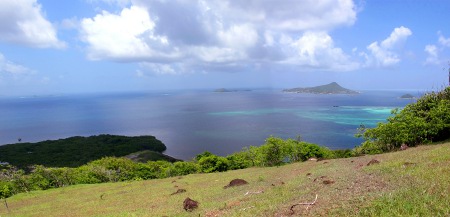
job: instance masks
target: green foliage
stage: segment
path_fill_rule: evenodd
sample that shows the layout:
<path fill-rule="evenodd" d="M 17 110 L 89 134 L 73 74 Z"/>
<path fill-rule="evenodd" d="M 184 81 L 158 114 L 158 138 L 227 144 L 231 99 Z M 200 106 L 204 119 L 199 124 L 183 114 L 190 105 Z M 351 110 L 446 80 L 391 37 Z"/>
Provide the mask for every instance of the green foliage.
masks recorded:
<path fill-rule="evenodd" d="M 0 182 L 0 199 L 4 199 L 9 197 L 13 195 L 13 187 L 11 182 L 1 181 Z"/>
<path fill-rule="evenodd" d="M 227 171 L 229 167 L 229 163 L 227 159 L 224 157 L 222 157 L 214 155 L 208 155 L 210 156 L 205 156 L 201 157 L 198 161 L 198 163 L 202 172 L 206 173 L 215 172 L 220 172 Z"/>
<path fill-rule="evenodd" d="M 195 160 L 198 161 L 202 158 L 205 157 L 212 156 L 213 154 L 207 151 L 204 152 L 200 154 L 196 155 Z"/>
<path fill-rule="evenodd" d="M 355 152 L 359 154 L 371 154 L 380 153 L 397 149 L 403 144 L 410 146 L 415 146 L 419 144 L 443 141 L 450 138 L 450 87 L 438 92 L 432 92 L 427 94 L 420 98 L 414 103 L 407 105 L 404 109 L 400 110 L 396 109 L 392 111 L 393 116 L 389 117 L 386 123 L 380 123 L 374 128 L 370 129 L 360 128 L 360 132 L 357 136 L 365 138 L 365 142 L 361 146 L 356 148 Z"/>
<path fill-rule="evenodd" d="M 333 152 L 327 148 L 314 144 L 291 139 L 283 140 L 281 138 L 271 137 L 266 140 L 266 143 L 260 147 L 260 151 L 263 159 L 260 166 L 276 166 L 281 165 L 285 163 L 289 163 L 308 160 L 308 159 L 313 157 L 318 158 L 333 158 L 334 156 Z"/>
<path fill-rule="evenodd" d="M 167 176 L 181 176 L 196 173 L 200 171 L 200 166 L 197 164 L 193 162 L 183 162 L 179 161 L 172 164 L 166 171 Z"/>
<path fill-rule="evenodd" d="M 341 150 L 334 150 L 332 151 L 334 156 L 334 158 L 345 158 L 354 157 L 355 155 L 354 151 L 350 149 L 345 149 Z"/>
<path fill-rule="evenodd" d="M 241 152 L 237 152 L 227 156 L 226 159 L 228 160 L 229 164 L 229 169 L 232 170 L 242 169 L 250 167 L 254 165 L 254 164 L 248 153 L 245 150 Z"/>
<path fill-rule="evenodd" d="M 264 165 L 271 166 L 277 166 L 283 164 L 283 161 L 285 157 L 286 151 L 285 141 L 280 138 L 273 137 L 269 137 L 264 145 L 260 147 L 263 157 L 263 159 Z"/>
<path fill-rule="evenodd" d="M 241 169 L 253 166 L 276 166 L 291 162 L 304 161 L 311 157 L 324 158 L 331 158 L 334 156 L 332 151 L 317 145 L 290 139 L 286 140 L 274 137 L 266 139 L 266 143 L 259 147 L 251 146 L 226 157 L 217 156 L 209 152 L 205 152 L 200 154 L 195 157 L 194 161 L 188 162 L 149 161 L 145 163 L 139 162 L 135 162 L 127 158 L 107 157 L 92 161 L 84 165 L 75 168 L 63 167 L 56 168 L 39 165 L 32 166 L 28 174 L 24 170 L 16 168 L 12 166 L 6 166 L 1 170 L 0 177 L 0 196 L 6 198 L 14 194 L 22 192 L 27 192 L 35 190 L 43 190 L 77 184 L 89 184 L 135 180 L 143 180 L 179 176 L 201 172 L 206 173 L 226 171 L 232 169 Z"/>
<path fill-rule="evenodd" d="M 30 165 L 42 165 L 50 167 L 76 167 L 101 158 L 107 156 L 121 157 L 132 153 L 144 150 L 150 150 L 161 153 L 167 149 L 163 143 L 152 136 L 145 136 L 131 137 L 111 135 L 99 135 L 88 137 L 72 137 L 65 139 L 50 141 L 46 141 L 34 143 L 19 143 L 0 146 L 0 161 L 7 162 L 20 168 L 26 168 Z"/>

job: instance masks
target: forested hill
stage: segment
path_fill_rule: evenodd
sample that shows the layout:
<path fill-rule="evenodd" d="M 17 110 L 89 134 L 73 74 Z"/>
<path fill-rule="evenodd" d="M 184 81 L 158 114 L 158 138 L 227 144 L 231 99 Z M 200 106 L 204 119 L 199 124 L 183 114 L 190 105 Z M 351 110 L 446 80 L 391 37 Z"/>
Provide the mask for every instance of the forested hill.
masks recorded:
<path fill-rule="evenodd" d="M 337 83 L 336 82 L 332 82 L 332 83 L 326 85 L 322 85 L 314 87 L 301 88 L 297 88 L 287 89 L 283 90 L 283 92 L 288 92 L 303 93 L 322 94 L 358 94 L 359 92 L 344 88 Z"/>
<path fill-rule="evenodd" d="M 107 156 L 121 157 L 138 151 L 149 150 L 160 154 L 166 150 L 166 146 L 159 140 L 152 136 L 142 136 L 132 137 L 112 135 L 97 135 L 99 136 L 81 137 L 79 136 L 56 140 L 51 140 L 34 143 L 19 143 L 0 146 L 0 162 L 7 162 L 13 165 L 21 168 L 25 168 L 30 165 L 42 165 L 50 167 L 75 167 L 80 166 L 94 160 Z"/>

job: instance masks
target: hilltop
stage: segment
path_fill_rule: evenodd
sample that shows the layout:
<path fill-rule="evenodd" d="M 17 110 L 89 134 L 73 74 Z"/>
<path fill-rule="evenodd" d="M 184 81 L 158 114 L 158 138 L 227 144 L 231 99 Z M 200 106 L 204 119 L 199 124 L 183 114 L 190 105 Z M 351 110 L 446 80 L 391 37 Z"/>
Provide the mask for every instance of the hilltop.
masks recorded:
<path fill-rule="evenodd" d="M 339 159 L 295 163 L 278 167 L 256 167 L 219 173 L 199 174 L 151 180 L 71 186 L 57 189 L 17 194 L 7 199 L 9 211 L 4 205 L 0 206 L 0 216 L 174 216 L 324 216 L 446 216 L 450 214 L 450 178 L 449 164 L 450 160 L 450 142 L 436 145 L 422 146 L 385 154 Z M 199 207 L 191 212 L 183 210 L 183 202 L 187 196 L 199 202 Z M 231 180 L 236 178 L 245 179 L 249 184 L 223 189 Z M 372 165 L 367 164 L 374 159 L 380 162 Z"/>
<path fill-rule="evenodd" d="M 96 136 L 84 137 L 79 136 L 62 139 L 42 141 L 34 143 L 21 143 L 9 144 L 0 146 L 0 162 L 7 162 L 20 168 L 26 168 L 31 165 L 40 165 L 52 167 L 76 167 L 101 158 L 107 156 L 122 157 L 137 152 L 144 151 L 151 152 L 152 157 L 145 159 L 174 161 L 177 160 L 161 153 L 166 150 L 166 146 L 159 140 L 152 136 L 139 136 L 131 137 L 115 135 L 109 135 L 105 134 Z"/>
<path fill-rule="evenodd" d="M 332 82 L 332 83 L 324 85 L 316 86 L 314 87 L 300 88 L 284 89 L 283 92 L 305 93 L 320 94 L 358 94 L 359 92 L 344 88 L 337 83 L 336 82 Z"/>

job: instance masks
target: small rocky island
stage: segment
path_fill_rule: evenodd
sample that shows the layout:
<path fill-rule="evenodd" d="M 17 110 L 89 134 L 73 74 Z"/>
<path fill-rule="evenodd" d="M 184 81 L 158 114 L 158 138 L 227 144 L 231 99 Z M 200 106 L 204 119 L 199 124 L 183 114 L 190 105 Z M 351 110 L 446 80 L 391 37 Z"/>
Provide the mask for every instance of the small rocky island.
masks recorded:
<path fill-rule="evenodd" d="M 402 99 L 414 99 L 415 97 L 413 95 L 409 94 L 405 94 L 400 97 Z"/>
<path fill-rule="evenodd" d="M 283 92 L 303 93 L 320 94 L 359 94 L 359 92 L 344 88 L 337 83 L 336 82 L 332 82 L 332 83 L 324 85 L 322 85 L 314 87 L 300 88 L 284 89 Z"/>

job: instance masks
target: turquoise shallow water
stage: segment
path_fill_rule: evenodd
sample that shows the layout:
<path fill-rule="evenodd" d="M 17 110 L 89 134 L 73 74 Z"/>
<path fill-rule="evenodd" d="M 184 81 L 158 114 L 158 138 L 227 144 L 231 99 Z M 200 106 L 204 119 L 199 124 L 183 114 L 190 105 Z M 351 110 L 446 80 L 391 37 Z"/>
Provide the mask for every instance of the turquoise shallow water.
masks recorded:
<path fill-rule="evenodd" d="M 189 159 L 206 150 L 219 155 L 226 155 L 240 150 L 246 146 L 263 144 L 265 139 L 271 135 L 286 138 L 296 138 L 299 134 L 305 140 L 335 149 L 352 148 L 362 141 L 354 137 L 357 128 L 362 124 L 371 128 L 379 122 L 385 121 L 393 108 L 401 108 L 412 101 L 398 99 L 404 92 L 369 91 L 358 95 L 320 95 L 284 93 L 278 90 L 255 90 L 243 92 L 217 93 L 207 91 L 148 93 L 136 93 L 101 95 L 88 95 L 18 98 L 0 98 L 0 144 L 15 143 L 19 137 L 24 142 L 32 142 L 50 139 L 56 139 L 79 135 L 86 136 L 99 134 L 140 135 L 154 135 L 168 146 L 167 154 L 183 159 Z"/>
<path fill-rule="evenodd" d="M 297 109 L 264 109 L 240 111 L 213 112 L 208 114 L 210 115 L 230 117 L 249 116 L 263 116 L 273 114 L 293 114 L 299 117 L 319 121 L 323 121 L 332 122 L 337 124 L 352 125 L 358 126 L 362 124 L 369 126 L 375 126 L 379 122 L 385 121 L 391 114 L 392 109 L 397 107 L 384 107 L 348 106 L 343 106 L 341 107 L 317 107 Z"/>

